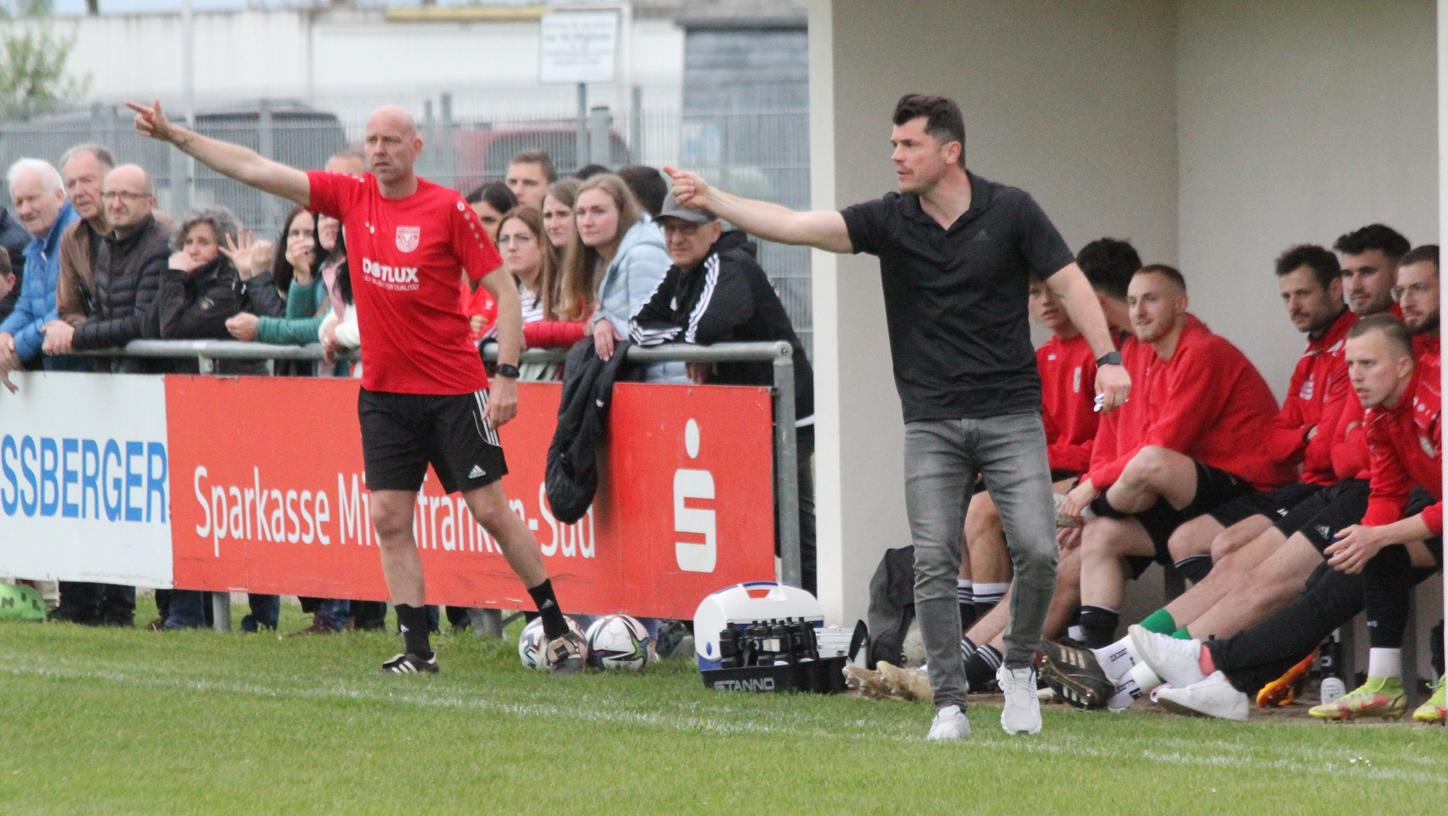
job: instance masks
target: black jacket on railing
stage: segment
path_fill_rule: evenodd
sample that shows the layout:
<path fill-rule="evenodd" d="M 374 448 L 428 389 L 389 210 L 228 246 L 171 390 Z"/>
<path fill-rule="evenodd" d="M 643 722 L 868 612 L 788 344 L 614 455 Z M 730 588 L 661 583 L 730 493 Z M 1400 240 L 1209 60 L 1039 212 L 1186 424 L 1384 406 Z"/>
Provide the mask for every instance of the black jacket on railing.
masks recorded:
<path fill-rule="evenodd" d="M 72 346 L 78 351 L 122 347 L 131 340 L 157 337 L 159 333 L 156 299 L 162 274 L 167 268 L 170 252 L 168 230 L 149 214 L 138 227 L 123 237 L 107 235 L 98 252 L 95 271 L 96 289 L 93 314 L 75 330 Z M 126 373 L 154 373 L 171 370 L 170 361 L 130 359 L 112 360 L 111 370 Z"/>
<path fill-rule="evenodd" d="M 190 272 L 167 268 L 162 274 L 157 301 L 159 320 L 159 336 L 163 339 L 204 339 L 231 340 L 225 321 L 247 308 L 246 289 L 235 268 L 224 255 L 219 255 L 213 261 Z M 217 360 L 214 371 L 219 374 L 266 374 L 266 361 L 234 360 Z M 174 371 L 194 373 L 200 370 L 195 360 L 176 360 L 172 367 Z"/>
<path fill-rule="evenodd" d="M 614 382 L 628 379 L 625 364 L 629 342 L 621 341 L 616 344 L 614 354 L 607 362 L 597 356 L 592 338 L 583 338 L 572 347 L 566 357 L 557 425 L 548 450 L 545 472 L 545 489 L 554 518 L 566 524 L 576 523 L 585 514 L 595 495 L 598 478 L 595 446 L 604 439 Z"/>

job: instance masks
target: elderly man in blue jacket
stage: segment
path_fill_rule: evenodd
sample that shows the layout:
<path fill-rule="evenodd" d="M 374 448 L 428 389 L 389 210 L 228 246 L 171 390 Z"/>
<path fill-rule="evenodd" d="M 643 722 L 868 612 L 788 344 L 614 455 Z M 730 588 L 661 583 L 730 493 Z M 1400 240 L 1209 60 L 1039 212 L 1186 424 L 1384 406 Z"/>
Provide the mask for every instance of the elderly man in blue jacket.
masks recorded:
<path fill-rule="evenodd" d="M 42 357 L 43 325 L 57 318 L 56 291 L 60 260 L 59 246 L 61 235 L 78 217 L 66 198 L 61 175 L 50 163 L 37 159 L 21 158 L 10 167 L 6 176 L 15 215 L 32 239 L 24 251 L 25 269 L 21 293 L 14 310 L 0 325 L 0 381 L 13 393 L 16 389 L 7 374 L 39 361 L 48 370 L 87 370 L 86 361 L 69 357 Z"/>

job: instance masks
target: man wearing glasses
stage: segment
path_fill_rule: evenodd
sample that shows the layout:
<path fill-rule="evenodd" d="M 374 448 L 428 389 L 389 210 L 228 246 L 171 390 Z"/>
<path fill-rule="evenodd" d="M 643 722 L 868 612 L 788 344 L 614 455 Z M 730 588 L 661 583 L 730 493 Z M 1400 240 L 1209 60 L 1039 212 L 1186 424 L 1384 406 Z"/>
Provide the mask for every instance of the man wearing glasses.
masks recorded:
<path fill-rule="evenodd" d="M 48 353 L 63 353 L 123 346 L 131 340 L 153 335 L 154 305 L 160 280 L 170 256 L 169 230 L 156 221 L 153 211 L 156 203 L 151 182 L 145 170 L 133 163 L 114 167 L 104 178 L 101 199 L 106 219 L 111 229 L 97 251 L 95 270 L 96 296 L 92 315 L 74 330 L 69 346 L 54 344 L 46 348 Z M 164 362 L 125 358 L 112 361 L 109 370 L 120 373 L 153 373 L 163 370 Z"/>

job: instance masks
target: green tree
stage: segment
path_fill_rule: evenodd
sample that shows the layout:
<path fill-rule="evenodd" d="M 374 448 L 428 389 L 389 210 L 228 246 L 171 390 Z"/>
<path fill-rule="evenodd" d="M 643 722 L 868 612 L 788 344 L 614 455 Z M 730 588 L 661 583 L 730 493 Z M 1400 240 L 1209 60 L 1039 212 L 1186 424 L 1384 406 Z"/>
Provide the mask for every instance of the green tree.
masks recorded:
<path fill-rule="evenodd" d="M 10 0 L 0 5 L 0 119 L 26 118 L 50 111 L 82 99 L 89 89 L 90 78 L 67 75 L 66 66 L 75 43 L 74 37 L 59 35 L 52 30 L 48 18 L 52 4 L 50 0 Z"/>

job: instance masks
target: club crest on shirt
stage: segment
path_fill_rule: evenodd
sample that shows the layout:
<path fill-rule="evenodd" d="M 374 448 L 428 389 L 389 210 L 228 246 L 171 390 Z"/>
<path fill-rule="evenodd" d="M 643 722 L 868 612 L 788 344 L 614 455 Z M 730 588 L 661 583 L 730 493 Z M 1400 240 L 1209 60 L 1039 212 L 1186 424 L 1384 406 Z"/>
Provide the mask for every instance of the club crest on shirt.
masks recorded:
<path fill-rule="evenodd" d="M 403 253 L 409 253 L 413 251 L 418 247 L 420 240 L 420 227 L 416 226 L 397 226 L 396 231 L 395 240 L 396 248 Z"/>
<path fill-rule="evenodd" d="M 1299 399 L 1306 401 L 1312 400 L 1315 389 L 1314 377 L 1309 375 L 1302 384 L 1299 393 Z"/>

